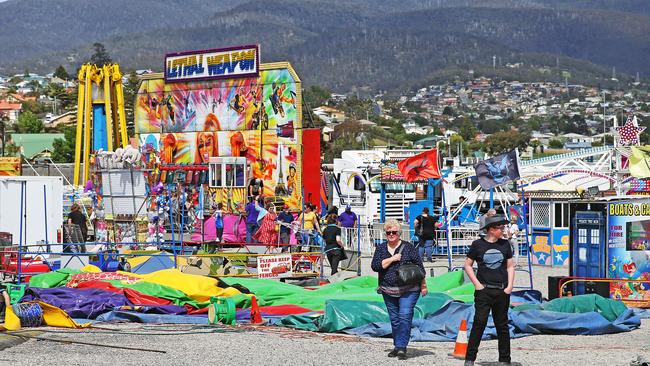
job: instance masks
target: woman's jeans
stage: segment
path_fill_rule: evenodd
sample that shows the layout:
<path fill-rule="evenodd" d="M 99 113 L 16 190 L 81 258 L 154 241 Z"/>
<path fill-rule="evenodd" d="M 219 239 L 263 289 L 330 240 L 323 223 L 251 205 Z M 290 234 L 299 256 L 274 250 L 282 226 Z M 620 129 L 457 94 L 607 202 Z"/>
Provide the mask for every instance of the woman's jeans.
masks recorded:
<path fill-rule="evenodd" d="M 414 313 L 414 307 L 420 295 L 420 291 L 411 291 L 413 292 L 408 292 L 399 297 L 394 297 L 383 294 L 385 304 L 389 314 L 391 324 L 394 347 L 400 349 L 406 349 L 410 339 L 412 321 Z"/>
<path fill-rule="evenodd" d="M 421 239 L 419 242 L 418 247 L 418 251 L 420 256 L 422 260 L 423 261 L 427 260 L 431 262 L 433 261 L 432 256 L 434 248 L 434 241 L 431 239 Z M 425 259 L 425 255 L 426 253 L 426 257 Z"/>

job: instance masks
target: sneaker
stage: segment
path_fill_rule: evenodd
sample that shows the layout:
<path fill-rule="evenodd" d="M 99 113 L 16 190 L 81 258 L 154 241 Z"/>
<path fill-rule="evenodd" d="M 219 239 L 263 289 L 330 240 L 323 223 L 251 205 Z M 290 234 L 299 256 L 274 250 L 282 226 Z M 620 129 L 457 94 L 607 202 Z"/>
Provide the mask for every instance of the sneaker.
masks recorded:
<path fill-rule="evenodd" d="M 499 361 L 498 364 L 500 366 L 508 366 L 512 365 L 511 362 L 507 362 Z"/>
<path fill-rule="evenodd" d="M 388 353 L 388 357 L 397 357 L 398 351 L 397 347 L 396 349 L 395 347 L 393 350 Z"/>
<path fill-rule="evenodd" d="M 401 349 L 397 352 L 397 356 L 398 360 L 405 360 L 407 359 L 406 350 L 402 349 Z"/>

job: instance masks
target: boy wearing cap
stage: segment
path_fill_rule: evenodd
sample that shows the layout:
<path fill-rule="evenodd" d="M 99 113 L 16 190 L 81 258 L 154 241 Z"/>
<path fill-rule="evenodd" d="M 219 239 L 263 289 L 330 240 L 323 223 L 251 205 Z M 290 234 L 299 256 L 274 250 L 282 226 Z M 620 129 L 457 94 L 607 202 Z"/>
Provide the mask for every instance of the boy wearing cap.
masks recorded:
<path fill-rule="evenodd" d="M 468 347 L 465 359 L 465 366 L 473 366 L 476 359 L 479 345 L 491 310 L 498 337 L 499 364 L 510 365 L 510 339 L 508 321 L 508 312 L 514 281 L 514 265 L 512 249 L 508 240 L 503 239 L 503 232 L 508 221 L 504 215 L 496 215 L 491 217 L 487 217 L 483 226 L 486 233 L 485 237 L 475 240 L 472 244 L 467 256 L 464 267 L 465 272 L 475 287 L 475 312 L 471 331 L 468 342 Z M 473 268 L 473 263 L 477 261 L 478 269 L 475 275 Z"/>

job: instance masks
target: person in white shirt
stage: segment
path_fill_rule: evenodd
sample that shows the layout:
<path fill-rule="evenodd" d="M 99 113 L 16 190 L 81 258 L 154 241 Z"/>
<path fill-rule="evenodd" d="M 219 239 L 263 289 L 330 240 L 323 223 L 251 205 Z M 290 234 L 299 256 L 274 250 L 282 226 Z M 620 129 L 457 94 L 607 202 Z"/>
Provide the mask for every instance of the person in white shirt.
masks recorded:
<path fill-rule="evenodd" d="M 518 219 L 517 216 L 511 216 L 510 224 L 508 224 L 506 232 L 504 233 L 511 245 L 514 254 L 514 258 L 515 264 L 518 264 L 519 254 L 518 235 L 520 231 L 517 223 Z"/>

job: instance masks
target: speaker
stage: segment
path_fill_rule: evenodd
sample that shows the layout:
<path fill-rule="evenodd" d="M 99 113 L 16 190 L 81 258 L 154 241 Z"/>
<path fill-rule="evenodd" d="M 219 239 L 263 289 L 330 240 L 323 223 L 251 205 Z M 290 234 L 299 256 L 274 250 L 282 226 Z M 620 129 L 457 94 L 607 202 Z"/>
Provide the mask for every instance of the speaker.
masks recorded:
<path fill-rule="evenodd" d="M 548 276 L 548 300 L 552 300 L 558 298 L 559 296 L 559 289 L 560 281 L 563 279 L 567 278 L 567 276 Z M 564 288 L 566 289 L 571 285 L 566 285 L 568 286 Z"/>
<path fill-rule="evenodd" d="M 591 282 L 587 281 L 589 282 L 585 282 L 585 294 L 597 294 L 605 298 L 610 298 L 610 282 Z"/>

